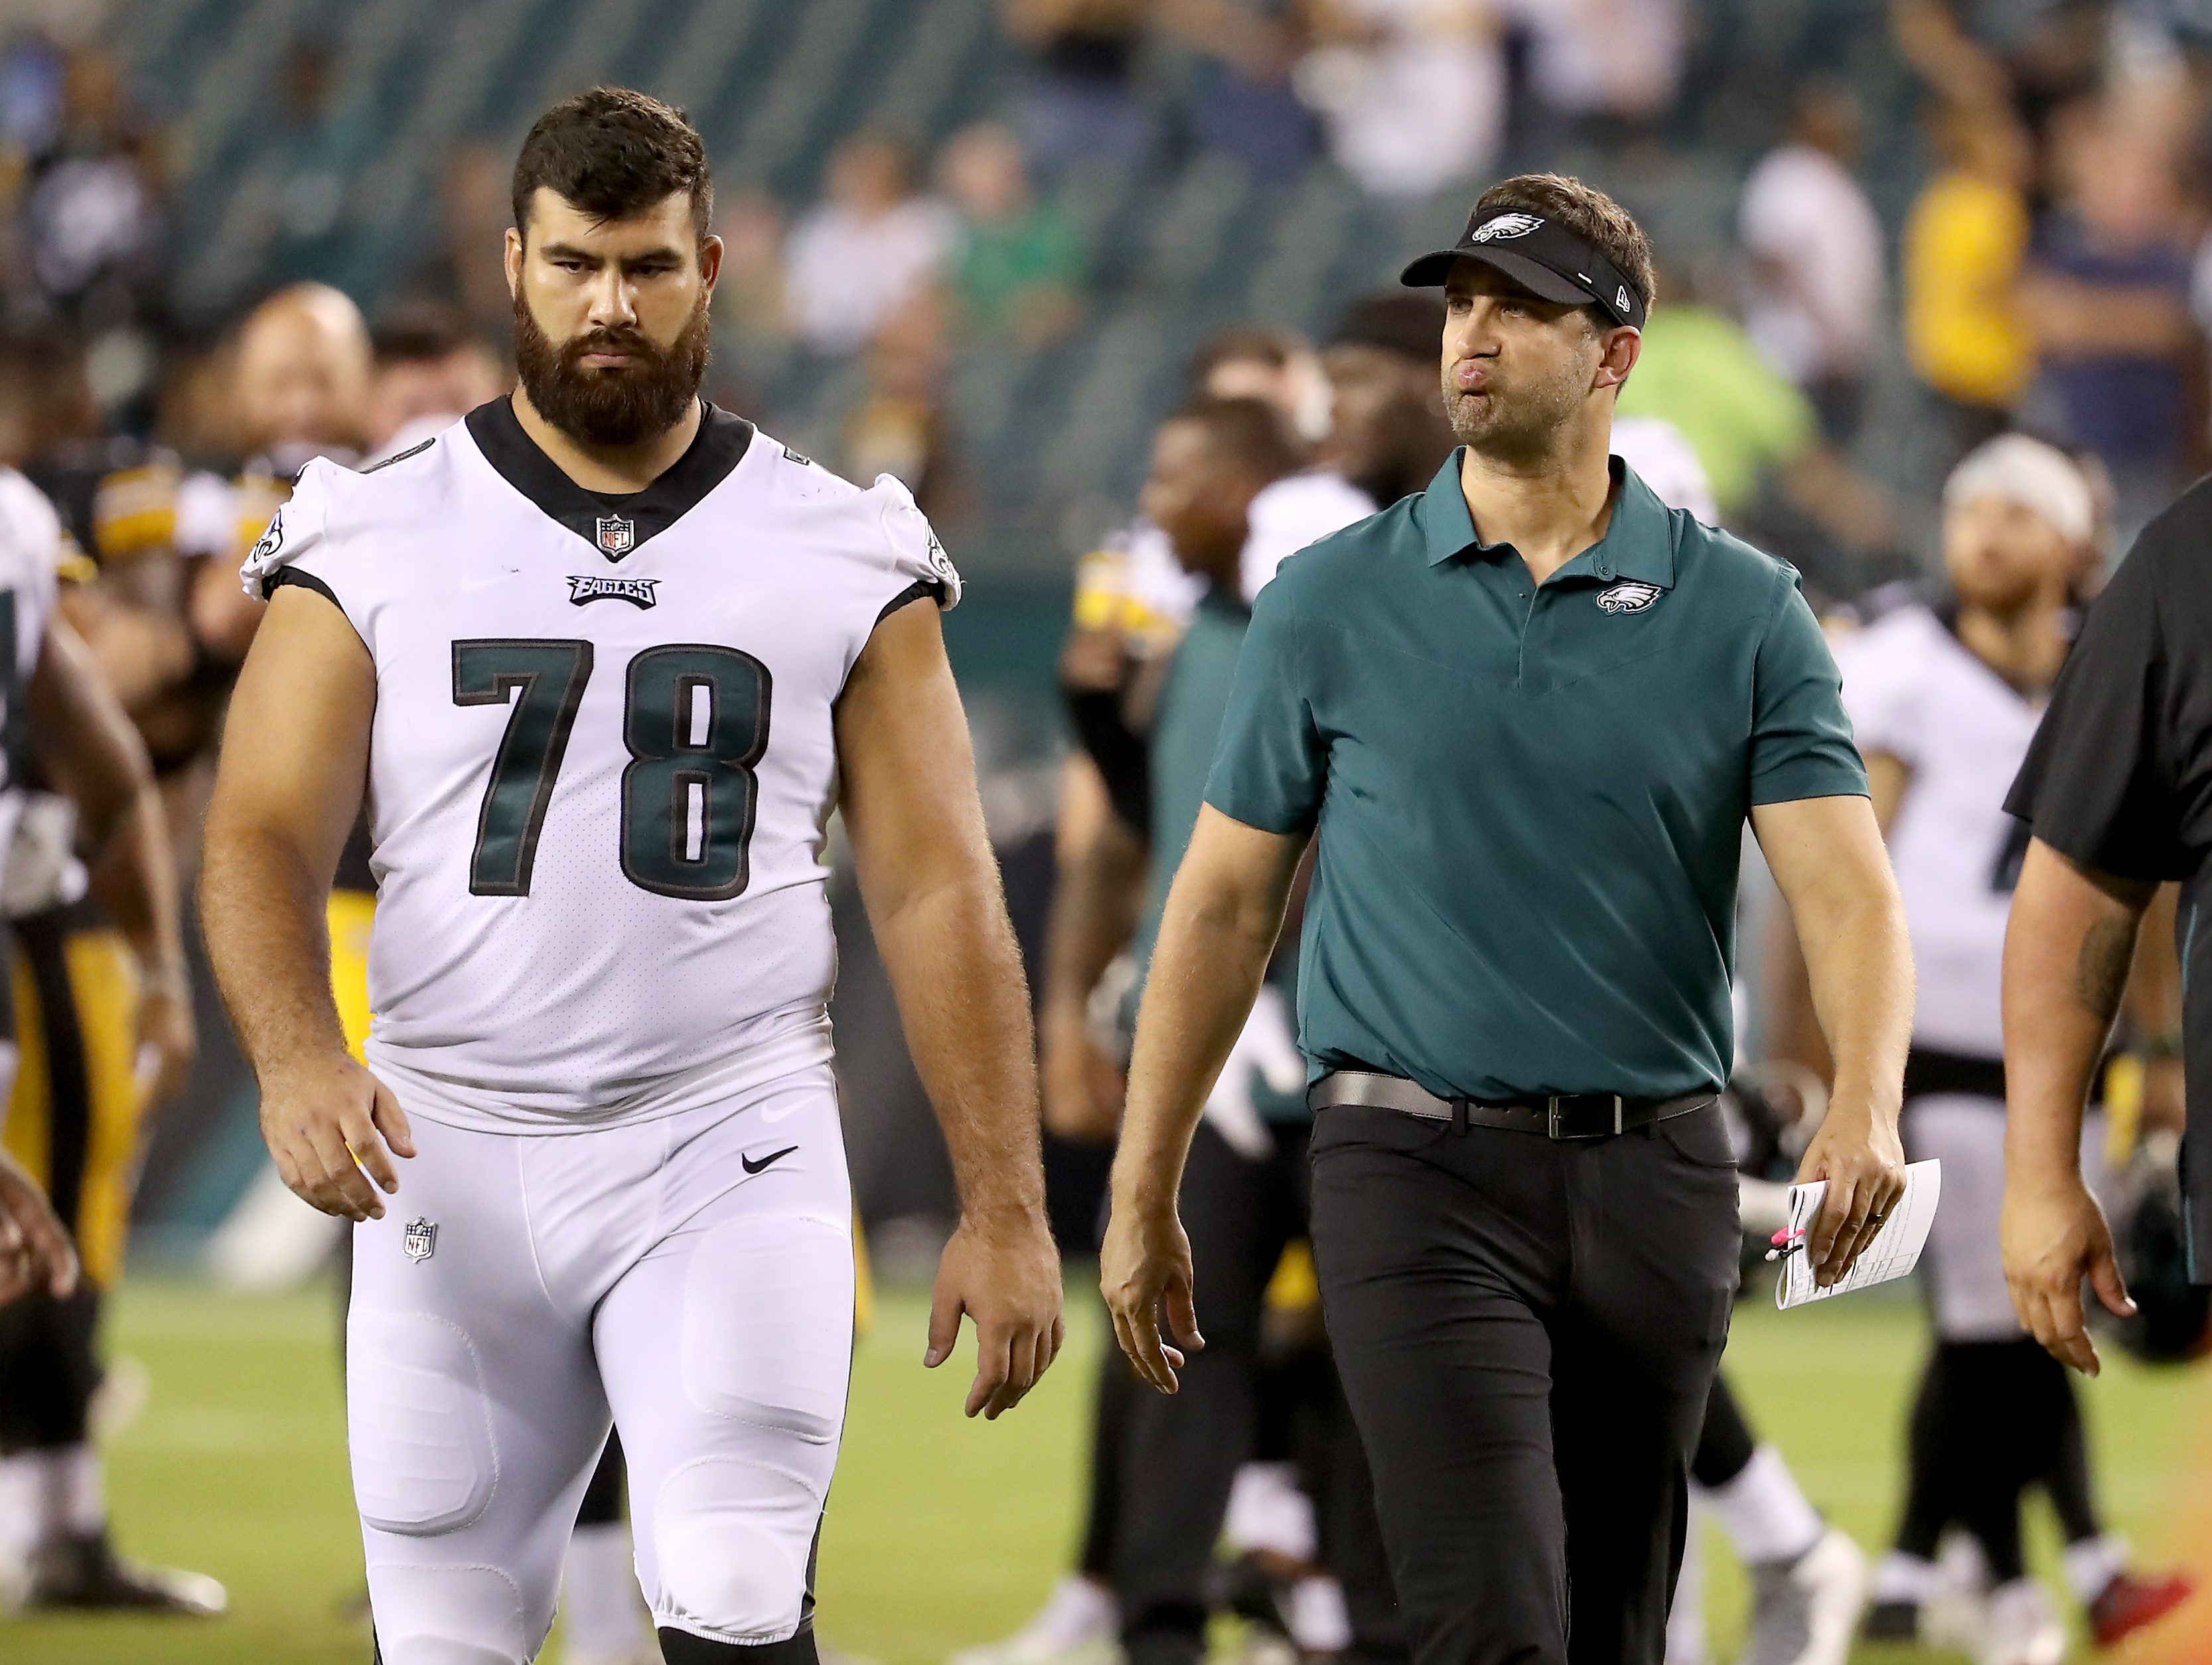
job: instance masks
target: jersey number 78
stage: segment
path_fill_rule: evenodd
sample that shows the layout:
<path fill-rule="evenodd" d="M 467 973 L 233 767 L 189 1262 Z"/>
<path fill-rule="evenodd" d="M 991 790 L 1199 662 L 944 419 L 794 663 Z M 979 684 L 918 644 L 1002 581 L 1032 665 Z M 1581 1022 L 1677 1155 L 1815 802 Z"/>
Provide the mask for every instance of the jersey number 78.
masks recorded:
<path fill-rule="evenodd" d="M 726 901 L 743 892 L 749 878 L 748 847 L 757 809 L 757 766 L 768 744 L 772 685 L 767 665 L 739 650 L 717 645 L 678 644 L 647 649 L 632 659 L 627 670 L 623 732 L 631 759 L 622 777 L 620 867 L 629 882 L 652 892 L 686 901 Z M 488 896 L 528 896 L 538 842 L 575 717 L 593 668 L 592 643 L 574 639 L 473 639 L 453 643 L 453 702 L 458 705 L 510 704 L 512 713 L 492 764 L 471 863 L 471 892 Z"/>

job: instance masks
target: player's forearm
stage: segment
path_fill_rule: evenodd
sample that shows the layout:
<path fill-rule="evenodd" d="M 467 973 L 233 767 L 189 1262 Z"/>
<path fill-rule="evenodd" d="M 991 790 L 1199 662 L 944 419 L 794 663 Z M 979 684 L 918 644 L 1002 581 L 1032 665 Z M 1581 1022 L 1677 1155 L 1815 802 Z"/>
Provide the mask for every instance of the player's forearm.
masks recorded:
<path fill-rule="evenodd" d="M 1913 1022 L 1915 976 L 1909 933 L 1901 902 L 1886 867 L 1857 881 L 1840 880 L 1799 897 L 1794 906 L 1814 1010 L 1835 1065 L 1832 1103 L 1844 1107 L 1861 1106 L 1880 1125 L 1893 1127 L 1901 1107 L 1902 1079 Z"/>
<path fill-rule="evenodd" d="M 208 818 L 200 890 L 201 923 L 216 977 L 241 1045 L 259 1077 L 346 1053 L 343 1029 L 331 990 L 331 963 L 326 908 L 328 874 L 319 875 L 295 840 L 272 828 L 222 813 L 219 806 Z"/>
<path fill-rule="evenodd" d="M 2008 1103 L 2007 1162 L 2014 1179 L 2028 1182 L 2077 1176 L 2081 1120 L 2088 1091 L 2125 987 L 2143 908 L 2152 887 L 2090 875 L 2038 840 L 2030 843 L 2013 900 L 2003 960 L 2003 1018 Z"/>
<path fill-rule="evenodd" d="M 1186 863 L 1170 895 L 1139 1018 L 1121 1135 L 1111 1179 L 1115 1207 L 1140 1210 L 1173 1207 L 1191 1140 L 1210 1091 L 1249 1016 L 1281 928 L 1283 890 L 1225 884 Z"/>
<path fill-rule="evenodd" d="M 167 984 L 182 990 L 185 978 L 175 867 L 160 788 L 150 778 L 142 783 L 121 835 L 114 840 L 94 876 L 94 886 L 102 905 L 133 948 L 148 985 Z"/>
<path fill-rule="evenodd" d="M 917 892 L 875 925 L 877 945 L 893 986 L 908 1045 L 947 1142 L 964 1216 L 986 1225 L 1042 1220 L 1043 1193 L 1034 1038 L 1024 973 L 995 868 L 984 865 L 975 872 Z"/>

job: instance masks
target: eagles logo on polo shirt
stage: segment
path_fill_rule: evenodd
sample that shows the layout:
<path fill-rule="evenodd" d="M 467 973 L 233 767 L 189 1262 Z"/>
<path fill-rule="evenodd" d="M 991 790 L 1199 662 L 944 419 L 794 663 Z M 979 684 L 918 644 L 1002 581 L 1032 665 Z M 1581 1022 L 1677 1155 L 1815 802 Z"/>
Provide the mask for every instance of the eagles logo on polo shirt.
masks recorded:
<path fill-rule="evenodd" d="M 1612 614 L 1638 612 L 1649 609 L 1662 592 L 1661 586 L 1640 580 L 1623 580 L 1600 592 L 1595 599 L 1600 609 Z"/>

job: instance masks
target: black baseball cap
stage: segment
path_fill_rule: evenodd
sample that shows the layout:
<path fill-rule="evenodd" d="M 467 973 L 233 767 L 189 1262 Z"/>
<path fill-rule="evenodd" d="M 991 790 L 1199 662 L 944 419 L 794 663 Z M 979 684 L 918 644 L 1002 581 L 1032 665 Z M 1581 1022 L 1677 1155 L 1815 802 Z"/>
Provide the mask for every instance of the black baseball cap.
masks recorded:
<path fill-rule="evenodd" d="M 1400 281 L 1409 288 L 1443 286 L 1457 258 L 1468 258 L 1488 264 L 1542 298 L 1564 304 L 1595 306 L 1615 324 L 1642 328 L 1648 313 L 1646 301 L 1624 274 L 1580 234 L 1553 220 L 1522 210 L 1504 210 L 1472 216 L 1454 247 L 1425 254 L 1406 266 Z"/>

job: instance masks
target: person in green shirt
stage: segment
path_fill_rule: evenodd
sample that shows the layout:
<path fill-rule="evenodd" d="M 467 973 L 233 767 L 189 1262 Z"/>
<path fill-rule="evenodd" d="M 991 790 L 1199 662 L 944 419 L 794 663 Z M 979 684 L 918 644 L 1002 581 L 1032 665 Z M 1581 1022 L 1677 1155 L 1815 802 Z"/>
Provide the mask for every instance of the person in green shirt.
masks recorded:
<path fill-rule="evenodd" d="M 1793 911 L 1838 1075 L 1799 1175 L 1828 1188 L 1802 1250 L 1823 1285 L 1847 1272 L 1904 1189 L 1897 1121 L 1913 992 L 1906 928 L 1826 647 L 1790 568 L 1661 503 L 1608 450 L 1616 392 L 1635 368 L 1652 289 L 1648 241 L 1620 206 L 1577 181 L 1537 174 L 1486 192 L 1456 246 L 1415 260 L 1404 281 L 1447 288 L 1440 361 L 1445 404 L 1463 447 L 1422 492 L 1289 560 L 1255 606 L 1200 819 L 1166 902 L 1137 1036 L 1100 1276 L 1119 1340 L 1143 1377 L 1169 1393 L 1201 1340 L 1177 1188 L 1201 1107 L 1257 992 L 1301 859 L 1316 850 L 1299 964 L 1300 1040 L 1312 1080 L 1312 1240 L 1333 1347 L 1370 1463 L 1399 1601 L 1419 1665 L 1656 1665 L 1685 1529 L 1686 1477 L 1738 1284 L 1735 1155 L 1717 1099 L 1731 1054 L 1732 927 L 1741 834 L 1747 818 Z"/>

